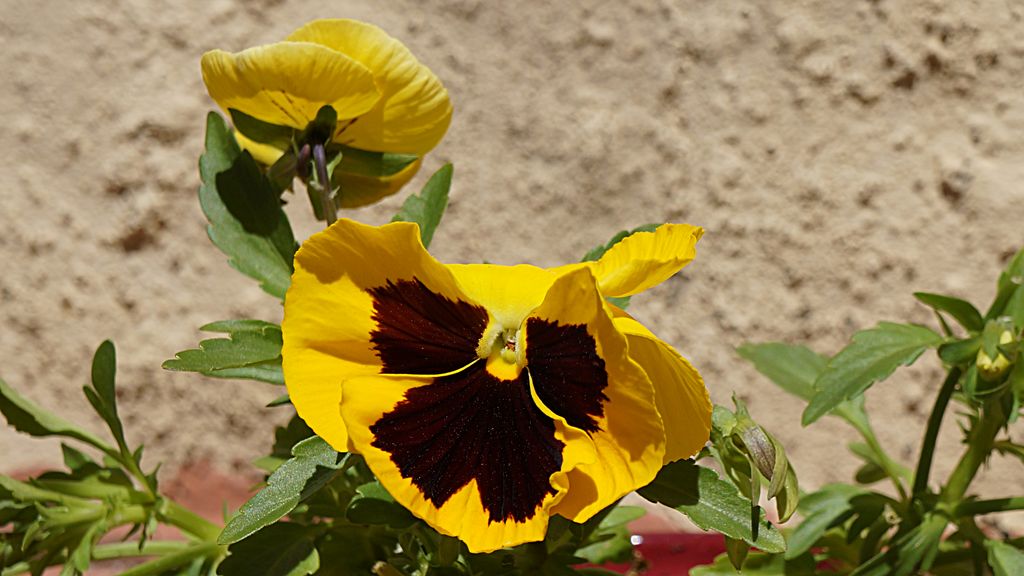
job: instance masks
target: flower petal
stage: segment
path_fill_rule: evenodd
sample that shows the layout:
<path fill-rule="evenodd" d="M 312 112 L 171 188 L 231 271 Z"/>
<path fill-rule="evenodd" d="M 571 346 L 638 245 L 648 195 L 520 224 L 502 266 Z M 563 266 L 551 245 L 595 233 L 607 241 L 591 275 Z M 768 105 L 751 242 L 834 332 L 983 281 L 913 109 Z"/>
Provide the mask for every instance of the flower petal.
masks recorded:
<path fill-rule="evenodd" d="M 282 42 L 274 44 L 255 47 L 233 54 L 218 50 L 207 52 L 201 59 L 202 75 L 210 95 L 224 111 L 236 109 L 265 122 L 304 129 L 323 105 L 332 105 L 340 119 L 355 118 L 371 110 L 381 97 L 370 70 L 348 56 L 320 45 L 302 42 Z"/>
<path fill-rule="evenodd" d="M 347 435 L 338 411 L 343 379 L 385 372 L 436 375 L 460 369 L 476 359 L 476 348 L 489 319 L 487 312 L 462 294 L 450 272 L 427 253 L 420 241 L 417 225 L 399 222 L 375 228 L 344 219 L 308 239 L 295 256 L 295 270 L 285 302 L 282 357 L 285 380 L 295 409 L 311 428 L 338 450 L 347 450 Z"/>
<path fill-rule="evenodd" d="M 656 406 L 665 426 L 666 440 L 665 463 L 694 456 L 708 441 L 711 425 L 712 405 L 701 375 L 690 363 L 675 350 L 634 319 L 627 317 L 617 317 L 614 321 L 617 328 L 627 336 L 630 356 L 642 366 L 654 385 Z"/>
<path fill-rule="evenodd" d="M 501 380 L 489 373 L 482 361 L 459 372 L 435 379 L 383 376 L 350 379 L 344 382 L 341 412 L 348 428 L 353 448 L 363 455 L 372 471 L 397 501 L 441 533 L 461 538 L 472 553 L 485 552 L 545 538 L 549 508 L 562 498 L 568 488 L 564 473 L 585 459 L 593 459 L 592 449 L 578 433 L 544 415 L 532 401 L 525 372 L 514 380 Z"/>
<path fill-rule="evenodd" d="M 625 337 L 616 330 L 589 269 L 581 268 L 559 277 L 552 285 L 544 301 L 525 322 L 523 343 L 526 363 L 543 410 L 559 415 L 572 427 L 586 431 L 597 449 L 596 461 L 582 463 L 569 473 L 570 491 L 551 511 L 580 523 L 627 493 L 650 482 L 662 466 L 665 447 L 665 432 L 656 409 L 653 388 L 646 374 L 629 356 Z"/>
<path fill-rule="evenodd" d="M 451 264 L 447 267 L 453 273 L 464 293 L 476 302 L 488 309 L 501 328 L 517 329 L 531 311 L 542 303 L 547 292 L 558 276 L 550 270 L 540 268 L 530 265 L 507 266 L 486 264 Z"/>
<path fill-rule="evenodd" d="M 423 154 L 434 148 L 446 132 L 451 120 L 452 108 L 447 92 L 437 77 L 425 66 L 420 63 L 403 44 L 375 26 L 361 22 L 343 19 L 323 19 L 308 23 L 291 34 L 287 40 L 316 43 L 340 52 L 365 65 L 373 74 L 382 93 L 382 97 L 375 107 L 346 129 L 338 141 L 367 150 Z"/>
<path fill-rule="evenodd" d="M 702 228 L 684 224 L 663 224 L 653 232 L 636 232 L 613 246 L 596 262 L 591 265 L 601 291 L 606 296 L 628 296 L 641 292 L 666 280 L 692 261 L 696 254 L 695 245 L 704 233 Z"/>
<path fill-rule="evenodd" d="M 271 166 L 280 159 L 284 151 L 272 145 L 253 141 L 245 136 L 240 132 L 235 129 L 234 134 L 236 141 L 241 148 L 250 152 L 254 159 L 259 163 L 266 166 Z"/>

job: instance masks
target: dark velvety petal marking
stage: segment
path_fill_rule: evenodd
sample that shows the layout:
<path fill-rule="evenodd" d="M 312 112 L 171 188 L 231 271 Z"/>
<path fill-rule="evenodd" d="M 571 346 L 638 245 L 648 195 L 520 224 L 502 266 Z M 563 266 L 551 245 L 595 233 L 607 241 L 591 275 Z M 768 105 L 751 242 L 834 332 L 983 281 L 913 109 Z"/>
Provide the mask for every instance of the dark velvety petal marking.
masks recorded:
<path fill-rule="evenodd" d="M 368 290 L 373 299 L 373 320 L 377 326 L 370 334 L 370 339 L 383 364 L 382 373 L 397 374 L 442 374 L 462 368 L 477 358 L 476 349 L 490 319 L 485 308 L 459 300 L 453 300 L 431 291 L 418 279 L 395 281 L 389 280 L 386 285 Z"/>
<path fill-rule="evenodd" d="M 595 341 L 583 324 L 561 324 L 534 317 L 528 319 L 526 328 L 527 340 L 527 368 L 532 376 L 538 396 L 545 406 L 566 420 L 570 425 L 588 432 L 595 432 L 601 430 L 596 420 L 604 414 L 603 403 L 609 400 L 603 391 L 608 385 L 608 377 L 604 360 L 597 353 Z"/>
<path fill-rule="evenodd" d="M 548 478 L 561 469 L 563 443 L 555 437 L 555 424 L 531 400 L 528 375 L 524 371 L 517 380 L 499 380 L 486 370 L 481 362 L 461 372 L 436 379 L 432 384 L 410 389 L 404 399 L 369 428 L 375 438 L 371 445 L 388 453 L 404 478 L 409 479 L 435 507 L 440 507 L 471 480 L 476 480 L 483 507 L 492 523 L 510 520 L 522 522 L 534 517 L 547 494 L 555 494 Z"/>

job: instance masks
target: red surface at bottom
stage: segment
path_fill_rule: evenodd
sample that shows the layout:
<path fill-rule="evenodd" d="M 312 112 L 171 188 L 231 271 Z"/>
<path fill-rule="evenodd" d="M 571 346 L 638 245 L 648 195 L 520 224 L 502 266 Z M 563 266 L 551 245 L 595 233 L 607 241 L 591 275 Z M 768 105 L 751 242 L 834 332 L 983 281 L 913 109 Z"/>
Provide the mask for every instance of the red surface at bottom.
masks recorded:
<path fill-rule="evenodd" d="M 643 572 L 643 576 L 686 576 L 691 568 L 712 563 L 715 557 L 725 551 L 724 538 L 716 534 L 682 533 L 638 534 L 642 541 L 635 547 L 646 563 L 648 569 Z M 605 565 L 604 568 L 625 574 L 630 565 Z"/>

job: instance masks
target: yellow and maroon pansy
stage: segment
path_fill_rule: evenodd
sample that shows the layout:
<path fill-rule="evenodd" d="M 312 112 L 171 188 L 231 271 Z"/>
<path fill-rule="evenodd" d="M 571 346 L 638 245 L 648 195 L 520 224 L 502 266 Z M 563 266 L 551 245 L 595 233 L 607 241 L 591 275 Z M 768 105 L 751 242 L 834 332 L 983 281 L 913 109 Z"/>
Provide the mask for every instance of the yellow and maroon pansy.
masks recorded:
<path fill-rule="evenodd" d="M 653 232 L 637 232 L 614 246 L 598 261 L 545 269 L 532 266 L 444 265 L 423 249 L 416 224 L 394 223 L 377 228 L 342 219 L 306 241 L 295 256 L 295 272 L 285 301 L 283 364 L 289 394 L 301 418 L 336 449 L 359 453 L 395 499 L 438 531 L 462 539 L 474 553 L 543 539 L 552 513 L 581 523 L 629 492 L 650 482 L 664 463 L 694 455 L 709 438 L 711 405 L 700 375 L 684 358 L 605 297 L 633 295 L 673 275 L 693 258 L 701 228 L 666 223 Z"/>

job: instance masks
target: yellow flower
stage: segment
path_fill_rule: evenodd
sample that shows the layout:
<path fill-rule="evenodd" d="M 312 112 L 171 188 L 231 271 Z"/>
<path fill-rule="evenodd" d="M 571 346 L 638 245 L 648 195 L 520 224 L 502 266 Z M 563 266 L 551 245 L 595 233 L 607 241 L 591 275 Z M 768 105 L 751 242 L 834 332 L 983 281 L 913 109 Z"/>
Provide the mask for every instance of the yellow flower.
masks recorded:
<path fill-rule="evenodd" d="M 299 414 L 315 432 L 340 451 L 358 452 L 396 500 L 438 531 L 462 539 L 474 553 L 543 539 L 552 513 L 581 523 L 629 492 L 650 482 L 664 463 L 694 455 L 709 438 L 711 406 L 701 376 L 681 355 L 604 297 L 633 295 L 665 280 L 691 261 L 703 229 L 687 225 L 662 224 L 656 231 L 636 233 L 615 245 L 597 261 L 544 269 L 528 265 L 441 264 L 424 249 L 415 223 L 393 223 L 377 228 L 344 219 L 306 241 L 295 256 L 295 272 L 285 301 L 283 363 L 289 394 Z"/>
<path fill-rule="evenodd" d="M 331 137 L 332 142 L 367 151 L 423 155 L 435 147 L 444 135 L 450 123 L 452 109 L 447 92 L 435 75 L 418 61 L 404 45 L 373 25 L 346 19 L 315 20 L 295 31 L 283 42 L 250 48 L 234 54 L 219 50 L 208 51 L 201 59 L 202 75 L 210 95 L 226 113 L 233 109 L 267 123 L 303 130 L 314 120 L 321 107 L 328 105 L 336 110 L 338 122 Z M 255 142 L 237 133 L 238 142 L 263 164 L 271 165 L 285 152 L 282 146 Z M 416 162 L 384 183 L 376 182 L 377 191 L 366 195 L 392 193 L 413 176 L 420 163 Z M 356 195 L 357 204 L 343 190 L 342 205 L 359 205 L 374 201 Z"/>

